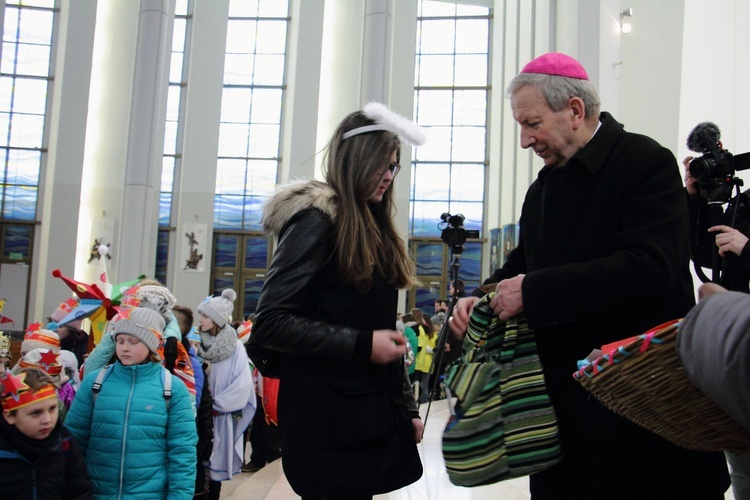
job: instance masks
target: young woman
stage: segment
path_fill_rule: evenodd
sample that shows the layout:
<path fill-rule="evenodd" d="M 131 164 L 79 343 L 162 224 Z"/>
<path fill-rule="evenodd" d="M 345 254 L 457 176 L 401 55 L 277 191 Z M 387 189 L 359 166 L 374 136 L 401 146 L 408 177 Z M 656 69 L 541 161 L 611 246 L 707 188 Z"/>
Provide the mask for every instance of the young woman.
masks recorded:
<path fill-rule="evenodd" d="M 391 186 L 400 167 L 400 136 L 416 144 L 424 141 L 420 128 L 376 102 L 344 118 L 329 143 L 325 160 L 325 182 L 313 180 L 296 181 L 277 190 L 264 206 L 264 228 L 278 239 L 276 251 L 260 295 L 248 348 L 256 367 L 279 367 L 279 419 L 283 468 L 291 486 L 303 498 L 365 498 L 397 489 L 416 481 L 423 472 L 416 445 L 423 429 L 402 361 L 407 348 L 405 338 L 395 330 L 398 290 L 416 284 L 414 268 L 392 219 L 393 197 Z M 279 361 L 267 365 L 270 357 Z"/>

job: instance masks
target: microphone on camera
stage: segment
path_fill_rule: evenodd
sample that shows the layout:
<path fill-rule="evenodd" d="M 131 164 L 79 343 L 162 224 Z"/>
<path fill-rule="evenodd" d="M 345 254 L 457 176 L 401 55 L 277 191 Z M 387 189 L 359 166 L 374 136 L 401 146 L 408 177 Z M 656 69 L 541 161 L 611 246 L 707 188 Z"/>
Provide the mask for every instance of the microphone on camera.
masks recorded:
<path fill-rule="evenodd" d="M 709 122 L 701 122 L 689 133 L 687 140 L 687 146 L 691 151 L 704 153 L 716 147 L 720 140 L 720 130 L 716 124 Z"/>

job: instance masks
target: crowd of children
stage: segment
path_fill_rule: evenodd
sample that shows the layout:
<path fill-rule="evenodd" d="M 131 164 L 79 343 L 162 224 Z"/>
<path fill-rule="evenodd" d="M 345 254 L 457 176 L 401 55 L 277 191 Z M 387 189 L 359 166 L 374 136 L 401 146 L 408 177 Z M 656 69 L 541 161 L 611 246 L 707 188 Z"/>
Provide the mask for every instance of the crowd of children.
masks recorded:
<path fill-rule="evenodd" d="M 263 405 L 262 395 L 256 395 L 253 372 L 242 341 L 249 335 L 251 322 L 242 322 L 239 335 L 232 322 L 236 293 L 230 288 L 197 304 L 195 316 L 191 307 L 179 305 L 170 291 L 155 280 L 143 280 L 125 292 L 95 347 L 83 329 L 80 310 L 85 298 L 67 298 L 44 323 L 31 323 L 26 329 L 17 361 L 12 359 L 12 337 L 0 331 L 0 394 L 3 416 L 0 420 L 0 486 L 7 498 L 82 499 L 90 498 L 169 499 L 220 498 L 221 483 L 245 469 L 245 433 L 250 434 L 256 410 Z M 277 440 L 275 451 L 264 462 L 279 458 Z"/>

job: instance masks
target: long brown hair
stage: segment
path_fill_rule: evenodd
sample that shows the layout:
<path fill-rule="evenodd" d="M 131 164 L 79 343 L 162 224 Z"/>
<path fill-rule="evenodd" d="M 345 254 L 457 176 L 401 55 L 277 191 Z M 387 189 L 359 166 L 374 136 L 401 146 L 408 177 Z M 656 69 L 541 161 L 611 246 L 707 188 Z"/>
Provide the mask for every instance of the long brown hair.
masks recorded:
<path fill-rule="evenodd" d="M 395 134 L 385 131 L 377 131 L 359 134 L 343 140 L 343 134 L 358 127 L 374 124 L 360 110 L 349 115 L 340 123 L 327 148 L 324 164 L 326 182 L 337 192 L 339 204 L 335 252 L 343 282 L 351 285 L 361 292 L 369 290 L 372 285 L 374 272 L 380 273 L 388 283 L 399 289 L 407 288 L 418 284 L 414 266 L 396 229 L 393 220 L 395 209 L 392 185 L 385 193 L 380 203 L 372 205 L 368 202 L 387 170 L 393 151 L 400 159 L 400 141 Z M 375 177 L 381 171 L 381 178 Z"/>

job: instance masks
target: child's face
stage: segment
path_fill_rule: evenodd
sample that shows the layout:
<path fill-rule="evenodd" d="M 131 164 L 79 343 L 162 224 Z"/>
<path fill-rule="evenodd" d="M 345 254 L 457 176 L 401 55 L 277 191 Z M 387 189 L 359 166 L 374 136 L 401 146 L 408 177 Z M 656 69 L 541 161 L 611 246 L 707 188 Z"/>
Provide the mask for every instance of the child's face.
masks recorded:
<path fill-rule="evenodd" d="M 14 426 L 24 435 L 30 438 L 40 440 L 48 437 L 57 424 L 58 416 L 58 405 L 57 398 L 48 398 L 17 409 L 14 413 L 6 410 L 3 411 L 3 416 L 8 423 Z"/>
<path fill-rule="evenodd" d="M 116 354 L 121 364 L 128 366 L 142 364 L 149 358 L 150 352 L 149 348 L 137 338 L 131 335 L 122 333 L 117 335 L 116 340 Z"/>
<path fill-rule="evenodd" d="M 205 331 L 208 332 L 212 330 L 214 328 L 215 324 L 209 317 L 202 313 L 200 313 L 199 318 L 199 322 L 201 329 L 201 331 Z"/>

